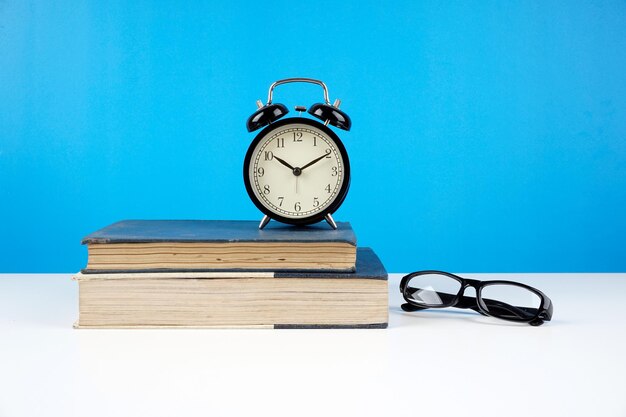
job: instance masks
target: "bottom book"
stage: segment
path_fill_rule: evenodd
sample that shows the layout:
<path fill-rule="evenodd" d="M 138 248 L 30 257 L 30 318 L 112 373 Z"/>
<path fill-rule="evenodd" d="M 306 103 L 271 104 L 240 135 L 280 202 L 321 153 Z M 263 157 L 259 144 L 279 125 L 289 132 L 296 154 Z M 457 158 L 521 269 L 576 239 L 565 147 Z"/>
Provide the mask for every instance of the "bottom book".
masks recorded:
<path fill-rule="evenodd" d="M 388 321 L 388 297 L 387 274 L 376 254 L 370 248 L 358 248 L 357 253 L 356 271 L 352 273 L 274 272 L 227 272 L 79 273 L 74 278 L 79 284 L 79 318 L 74 327 L 81 328 L 150 328 L 173 327 L 205 327 L 228 328 L 236 327 L 267 328 L 386 328 Z"/>

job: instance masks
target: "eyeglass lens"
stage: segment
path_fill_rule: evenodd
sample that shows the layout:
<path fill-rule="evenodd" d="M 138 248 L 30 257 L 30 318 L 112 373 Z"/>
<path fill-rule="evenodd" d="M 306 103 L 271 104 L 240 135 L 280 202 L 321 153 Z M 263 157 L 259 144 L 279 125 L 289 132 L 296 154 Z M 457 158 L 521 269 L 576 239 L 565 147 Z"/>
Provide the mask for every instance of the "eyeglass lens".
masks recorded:
<path fill-rule="evenodd" d="M 481 291 L 481 298 L 483 303 L 483 307 L 493 316 L 516 320 L 526 320 L 531 319 L 536 316 L 541 303 L 541 299 L 538 294 L 523 287 L 509 284 L 486 284 Z"/>
<path fill-rule="evenodd" d="M 406 288 L 406 294 L 409 299 L 420 305 L 435 307 L 441 307 L 450 306 L 461 288 L 461 283 L 457 280 L 451 277 L 441 274 L 423 274 L 412 277 L 408 282 Z"/>

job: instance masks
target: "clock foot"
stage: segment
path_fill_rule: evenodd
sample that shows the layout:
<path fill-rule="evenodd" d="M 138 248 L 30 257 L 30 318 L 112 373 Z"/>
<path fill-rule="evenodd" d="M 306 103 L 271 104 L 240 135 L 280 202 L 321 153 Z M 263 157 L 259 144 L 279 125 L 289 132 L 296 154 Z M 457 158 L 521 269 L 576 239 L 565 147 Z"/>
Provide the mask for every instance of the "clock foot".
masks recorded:
<path fill-rule="evenodd" d="M 262 219 L 259 225 L 259 229 L 263 229 L 269 222 L 270 221 L 270 217 L 266 215 L 262 218 Z"/>
<path fill-rule="evenodd" d="M 337 229 L 337 225 L 333 218 L 332 218 L 331 214 L 327 214 L 325 217 L 326 222 L 334 229 Z"/>

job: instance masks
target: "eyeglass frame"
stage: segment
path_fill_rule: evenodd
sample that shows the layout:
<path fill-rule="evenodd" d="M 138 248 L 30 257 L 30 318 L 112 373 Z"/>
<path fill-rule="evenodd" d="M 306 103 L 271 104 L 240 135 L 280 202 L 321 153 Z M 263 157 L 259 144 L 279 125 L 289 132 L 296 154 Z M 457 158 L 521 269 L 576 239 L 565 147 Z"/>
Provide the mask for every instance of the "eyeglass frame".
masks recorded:
<path fill-rule="evenodd" d="M 433 308 L 445 308 L 452 307 L 466 309 L 471 309 L 485 316 L 493 317 L 498 319 L 521 323 L 527 323 L 533 326 L 537 326 L 541 325 L 546 321 L 550 321 L 553 313 L 553 304 L 549 297 L 539 290 L 535 288 L 522 283 L 504 280 L 491 280 L 483 281 L 464 278 L 451 273 L 435 270 L 424 270 L 410 273 L 406 275 L 401 279 L 400 286 L 400 290 L 406 303 L 401 305 L 402 310 L 409 312 Z M 485 286 L 498 285 L 510 285 L 520 287 L 530 291 L 539 296 L 541 301 L 536 314 L 532 317 L 527 319 L 521 318 L 517 319 L 502 317 L 490 313 L 482 297 L 482 290 Z M 461 284 L 460 289 L 449 304 L 443 305 L 439 305 L 419 304 L 414 301 L 410 300 L 406 292 L 408 282 L 416 276 L 432 274 L 443 275 L 456 280 Z M 465 289 L 473 287 L 476 293 L 476 297 L 464 296 Z M 493 301 L 504 302 L 497 300 L 491 300 Z"/>

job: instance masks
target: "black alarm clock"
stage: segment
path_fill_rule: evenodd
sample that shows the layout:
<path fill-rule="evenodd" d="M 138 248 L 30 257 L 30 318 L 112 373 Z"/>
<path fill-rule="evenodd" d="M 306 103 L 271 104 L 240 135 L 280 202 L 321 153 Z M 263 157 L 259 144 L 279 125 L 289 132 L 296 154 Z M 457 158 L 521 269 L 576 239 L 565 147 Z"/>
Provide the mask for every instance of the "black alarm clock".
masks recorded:
<path fill-rule="evenodd" d="M 245 157 L 243 171 L 245 187 L 252 201 L 264 215 L 258 228 L 263 229 L 271 219 L 293 225 L 308 225 L 324 220 L 333 228 L 338 228 L 332 216 L 346 198 L 350 182 L 350 166 L 346 149 L 337 135 L 328 125 L 347 131 L 351 129 L 351 121 L 347 114 L 339 109 L 340 99 L 330 104 L 327 86 L 322 81 L 306 78 L 290 78 L 277 81 L 270 85 L 267 104 L 257 101 L 258 110 L 246 120 L 249 133 L 263 128 L 250 145 Z M 273 102 L 273 91 L 278 85 L 295 82 L 313 83 L 321 86 L 324 91 L 324 103 L 316 103 L 309 107 L 295 106 L 300 115 L 305 111 L 318 120 L 299 116 L 282 119 L 289 111 L 285 105 Z"/>

